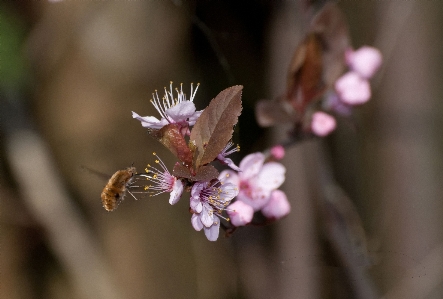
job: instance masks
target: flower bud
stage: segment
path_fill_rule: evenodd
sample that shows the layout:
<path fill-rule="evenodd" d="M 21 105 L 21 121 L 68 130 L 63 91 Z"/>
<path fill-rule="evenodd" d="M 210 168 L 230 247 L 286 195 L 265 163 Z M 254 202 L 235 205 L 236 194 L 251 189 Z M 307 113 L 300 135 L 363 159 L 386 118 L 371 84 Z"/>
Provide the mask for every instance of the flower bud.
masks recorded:
<path fill-rule="evenodd" d="M 343 102 L 350 105 L 357 105 L 362 104 L 368 101 L 371 96 L 371 92 L 369 83 L 366 79 L 361 77 L 357 72 L 352 72 L 352 71 L 345 74 L 338 79 L 335 83 L 335 89 L 341 100 Z"/>
<path fill-rule="evenodd" d="M 329 134 L 336 128 L 336 122 L 334 117 L 329 115 L 329 114 L 319 111 L 313 114 L 311 124 L 311 129 L 314 134 L 321 137 L 327 136 Z"/>
<path fill-rule="evenodd" d="M 271 198 L 269 202 L 265 205 L 261 211 L 265 217 L 276 220 L 281 218 L 289 214 L 291 207 L 286 195 L 283 191 L 279 190 L 274 190 L 271 194 Z"/>
<path fill-rule="evenodd" d="M 379 68 L 382 62 L 382 56 L 380 51 L 376 48 L 367 46 L 364 46 L 355 51 L 351 50 L 351 49 L 347 51 L 345 55 L 346 57 L 346 61 L 348 65 L 352 70 L 356 72 L 361 76 L 368 79 L 372 77 Z"/>
<path fill-rule="evenodd" d="M 254 209 L 250 206 L 241 201 L 238 200 L 232 204 L 227 208 L 227 212 L 230 218 L 231 223 L 235 226 L 237 227 L 239 226 L 243 226 L 251 222 L 254 213 Z"/>

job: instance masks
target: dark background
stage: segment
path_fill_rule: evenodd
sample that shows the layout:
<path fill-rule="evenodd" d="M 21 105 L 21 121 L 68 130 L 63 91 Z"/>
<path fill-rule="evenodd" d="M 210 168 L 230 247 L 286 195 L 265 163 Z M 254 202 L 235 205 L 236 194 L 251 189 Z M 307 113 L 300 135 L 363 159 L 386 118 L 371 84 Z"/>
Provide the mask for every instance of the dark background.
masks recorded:
<path fill-rule="evenodd" d="M 258 100 L 275 98 L 284 92 L 287 69 L 294 49 L 303 36 L 309 16 L 306 10 L 307 2 L 296 1 L 3 1 L 0 5 L 0 90 L 1 101 L 0 178 L 0 298 L 378 298 L 441 298 L 443 290 L 442 112 L 442 31 L 443 7 L 439 1 L 342 1 L 338 3 L 348 20 L 353 46 L 371 45 L 380 49 L 384 57 L 383 67 L 372 81 L 373 97 L 369 103 L 357 109 L 350 119 L 340 120 L 337 131 L 324 141 L 308 141 L 289 149 L 283 162 L 288 169 L 284 187 L 292 206 L 292 214 L 268 228 L 243 228 L 232 237 L 210 242 L 190 225 L 187 195 L 175 206 L 170 206 L 166 195 L 136 201 L 129 197 L 115 212 L 109 213 L 102 208 L 99 195 L 107 180 L 83 170 L 82 165 L 109 175 L 132 164 L 139 169 L 152 162 L 155 150 L 170 168 L 175 161 L 170 153 L 149 138 L 139 122 L 132 119 L 131 110 L 143 115 L 156 114 L 149 102 L 153 91 L 169 84 L 182 82 L 188 94 L 190 82 L 201 83 L 196 99 L 197 110 L 203 109 L 218 92 L 234 84 L 244 85 L 243 111 L 233 139 L 242 149 L 235 159 L 285 139 L 287 128 L 260 129 L 254 120 L 254 105 Z M 321 204 L 330 194 L 319 178 L 330 164 L 337 182 L 349 197 L 346 204 L 340 201 L 333 204 L 349 220 L 334 222 L 323 219 L 324 212 L 334 210 Z M 338 241 L 336 227 L 347 233 L 345 242 Z"/>

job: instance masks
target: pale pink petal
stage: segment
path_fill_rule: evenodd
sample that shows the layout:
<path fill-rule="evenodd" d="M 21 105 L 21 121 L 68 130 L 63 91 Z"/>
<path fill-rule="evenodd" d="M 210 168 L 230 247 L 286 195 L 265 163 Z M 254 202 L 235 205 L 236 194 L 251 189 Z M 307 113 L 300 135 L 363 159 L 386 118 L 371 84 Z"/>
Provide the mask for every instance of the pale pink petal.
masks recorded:
<path fill-rule="evenodd" d="M 189 116 L 189 121 L 188 119 L 189 126 L 193 126 L 204 110 L 199 110 L 201 111 L 197 111 L 193 113 L 193 114 Z"/>
<path fill-rule="evenodd" d="M 223 170 L 218 177 L 220 181 L 221 181 L 224 183 L 231 183 L 236 186 L 238 186 L 240 185 L 240 181 L 239 177 L 237 173 L 231 170 Z"/>
<path fill-rule="evenodd" d="M 194 114 L 196 109 L 194 103 L 189 101 L 185 101 L 180 103 L 179 103 L 165 111 L 165 114 L 172 118 L 174 122 L 178 123 L 184 121 L 185 121 Z"/>
<path fill-rule="evenodd" d="M 355 72 L 348 72 L 338 79 L 335 84 L 335 89 L 341 100 L 345 103 L 351 105 L 357 105 L 362 104 L 368 101 L 371 96 L 371 92 L 369 82 L 365 79 L 361 77 Z"/>
<path fill-rule="evenodd" d="M 311 124 L 311 129 L 314 134 L 318 136 L 322 137 L 326 136 L 336 129 L 336 121 L 334 117 L 329 115 L 329 114 L 319 111 L 313 114 Z"/>
<path fill-rule="evenodd" d="M 243 226 L 251 222 L 253 217 L 254 211 L 254 209 L 250 206 L 241 201 L 237 201 L 229 206 L 228 206 L 227 210 L 227 214 L 228 214 L 230 218 L 230 222 L 235 226 Z"/>
<path fill-rule="evenodd" d="M 231 200 L 238 195 L 239 191 L 239 190 L 238 186 L 231 183 L 228 183 L 224 182 L 222 186 L 222 192 L 219 196 L 230 201 Z"/>
<path fill-rule="evenodd" d="M 246 180 L 258 174 L 264 162 L 265 158 L 263 154 L 259 152 L 257 153 L 250 154 L 244 157 L 239 166 L 242 171 L 239 175 L 241 180 Z"/>
<path fill-rule="evenodd" d="M 200 214 L 200 219 L 204 226 L 209 227 L 213 224 L 214 220 L 213 209 L 206 203 L 204 204 L 203 205 L 203 209 L 201 213 Z"/>
<path fill-rule="evenodd" d="M 132 112 L 132 117 L 140 121 L 143 127 L 147 127 L 153 129 L 161 129 L 161 128 L 170 123 L 165 119 L 163 118 L 160 120 L 152 116 L 141 117 L 141 116 L 134 112 Z"/>
<path fill-rule="evenodd" d="M 280 163 L 276 162 L 269 162 L 264 164 L 258 175 L 256 180 L 249 182 L 254 186 L 260 187 L 265 190 L 273 190 L 281 186 L 285 179 L 285 174 L 286 170 L 284 166 Z"/>
<path fill-rule="evenodd" d="M 237 166 L 235 164 L 232 160 L 232 159 L 224 157 L 223 155 L 219 154 L 217 157 L 217 159 L 221 161 L 223 164 L 227 165 L 231 168 L 237 171 L 241 171 L 241 169 Z"/>
<path fill-rule="evenodd" d="M 279 190 L 274 190 L 271 195 L 271 198 L 267 204 L 263 207 L 261 211 L 265 217 L 272 219 L 279 219 L 289 214 L 291 207 L 286 195 L 283 191 Z"/>
<path fill-rule="evenodd" d="M 382 61 L 382 55 L 380 51 L 376 48 L 367 46 L 364 46 L 355 51 L 349 49 L 346 53 L 346 59 L 347 63 L 352 70 L 356 72 L 361 76 L 368 79 L 372 77 L 381 65 Z"/>
<path fill-rule="evenodd" d="M 209 241 L 215 241 L 218 239 L 219 233 L 220 223 L 220 219 L 216 216 L 214 216 L 214 220 L 213 225 L 207 228 L 208 227 L 204 227 L 204 231 L 205 235 Z"/>
<path fill-rule="evenodd" d="M 281 145 L 277 145 L 273 147 L 272 147 L 270 152 L 273 158 L 277 160 L 280 160 L 284 158 L 285 154 L 285 150 L 283 146 Z"/>
<path fill-rule="evenodd" d="M 200 231 L 203 227 L 203 225 L 198 214 L 193 214 L 191 218 L 191 223 L 193 227 L 196 231 Z"/>
<path fill-rule="evenodd" d="M 256 189 L 251 192 L 249 192 L 246 190 L 240 190 L 239 194 L 237 196 L 237 201 L 241 201 L 250 206 L 256 211 L 260 210 L 261 208 L 267 204 L 270 198 L 271 191 L 267 190 L 260 189 Z"/>
<path fill-rule="evenodd" d="M 173 205 L 178 202 L 183 192 L 184 187 L 182 181 L 177 179 L 176 179 L 173 186 L 173 190 L 171 191 L 170 196 L 169 202 L 172 206 Z"/>
<path fill-rule="evenodd" d="M 190 202 L 190 207 L 193 211 L 197 213 L 201 213 L 203 208 L 203 206 L 201 202 L 199 197 L 191 197 Z"/>

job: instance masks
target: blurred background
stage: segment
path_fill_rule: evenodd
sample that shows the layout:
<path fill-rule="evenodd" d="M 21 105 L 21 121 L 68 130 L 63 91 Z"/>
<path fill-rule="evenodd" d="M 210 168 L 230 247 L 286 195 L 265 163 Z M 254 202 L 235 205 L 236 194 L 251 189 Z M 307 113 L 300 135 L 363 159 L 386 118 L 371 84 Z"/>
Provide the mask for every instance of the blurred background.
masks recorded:
<path fill-rule="evenodd" d="M 84 166 L 109 175 L 132 164 L 140 170 L 153 161 L 152 151 L 156 151 L 170 168 L 175 162 L 171 154 L 149 137 L 138 121 L 132 119 L 131 110 L 143 115 L 156 115 L 149 101 L 152 92 L 170 84 L 183 82 L 186 93 L 191 82 L 201 82 L 196 98 L 197 110 L 203 109 L 221 90 L 236 84 L 243 84 L 243 111 L 233 139 L 242 149 L 235 159 L 285 139 L 287 128 L 260 129 L 254 120 L 254 105 L 258 100 L 275 98 L 284 92 L 287 69 L 295 48 L 303 37 L 311 11 L 322 5 L 308 1 L 204 1 L 1 1 L 0 6 L 0 195 L 0 298 L 34 298 L 335 298 L 443 298 L 443 134 L 443 88 L 441 82 L 443 71 L 443 6 L 437 1 L 340 1 L 339 5 L 348 20 L 353 46 L 371 45 L 379 48 L 384 56 L 384 66 L 372 81 L 373 97 L 369 103 L 356 110 L 351 119 L 341 121 L 337 130 L 328 139 L 304 142 L 289 149 L 283 162 L 288 169 L 284 187 L 292 206 L 291 215 L 267 228 L 242 228 L 230 238 L 221 237 L 212 243 L 191 227 L 186 194 L 176 206 L 170 206 L 166 195 L 135 201 L 129 196 L 114 213 L 105 212 L 99 196 L 107 180 L 84 170 Z"/>

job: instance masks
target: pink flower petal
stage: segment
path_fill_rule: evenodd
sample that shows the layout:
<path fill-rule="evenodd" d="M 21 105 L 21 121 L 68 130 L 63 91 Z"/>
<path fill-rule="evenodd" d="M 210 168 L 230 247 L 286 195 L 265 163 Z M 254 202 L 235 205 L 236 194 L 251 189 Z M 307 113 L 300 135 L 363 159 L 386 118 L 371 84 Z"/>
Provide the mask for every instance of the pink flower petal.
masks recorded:
<path fill-rule="evenodd" d="M 264 162 L 265 158 L 263 154 L 259 152 L 257 153 L 250 154 L 243 158 L 243 160 L 241 161 L 239 166 L 242 171 L 240 174 L 241 181 L 242 180 L 248 179 L 258 174 Z"/>
<path fill-rule="evenodd" d="M 204 229 L 204 231 L 205 235 L 209 241 L 215 241 L 218 239 L 219 233 L 220 223 L 220 219 L 216 216 L 214 216 L 214 221 L 213 225 L 207 228 L 206 226 Z"/>
<path fill-rule="evenodd" d="M 250 206 L 241 201 L 236 201 L 236 202 L 232 204 L 227 208 L 227 212 L 230 218 L 231 223 L 235 226 L 243 226 L 251 222 L 253 217 L 254 211 L 254 209 Z"/>
<path fill-rule="evenodd" d="M 355 72 L 348 72 L 338 79 L 335 84 L 335 88 L 337 93 L 342 101 L 347 104 L 352 105 L 357 105 L 362 104 L 368 101 L 371 96 L 371 92 L 369 82 L 365 79 L 359 76 L 359 74 Z"/>
<path fill-rule="evenodd" d="M 201 213 L 200 212 L 200 217 L 201 221 L 205 227 L 209 227 L 213 224 L 214 220 L 213 209 L 207 204 L 203 204 L 203 209 Z"/>
<path fill-rule="evenodd" d="M 132 117 L 140 121 L 143 127 L 147 127 L 153 129 L 161 129 L 161 128 L 169 123 L 166 119 L 162 118 L 163 119 L 159 120 L 155 117 L 151 116 L 142 117 L 136 113 L 134 112 L 132 112 Z"/>
<path fill-rule="evenodd" d="M 240 180 L 238 175 L 235 171 L 229 170 L 223 170 L 220 174 L 218 178 L 219 178 L 219 180 L 225 183 L 231 183 L 236 186 L 239 186 L 240 184 Z"/>
<path fill-rule="evenodd" d="M 263 206 L 267 204 L 270 198 L 271 191 L 267 191 L 261 190 L 255 189 L 257 190 L 253 190 L 253 192 L 249 193 L 248 192 L 244 190 L 240 190 L 240 192 L 237 197 L 237 201 L 241 201 L 250 206 L 256 211 L 260 210 Z"/>
<path fill-rule="evenodd" d="M 271 154 L 274 159 L 279 160 L 283 159 L 285 155 L 285 151 L 284 147 L 280 145 L 275 145 L 277 146 L 272 147 L 270 152 Z"/>
<path fill-rule="evenodd" d="M 178 123 L 184 121 L 185 121 L 194 114 L 196 109 L 194 103 L 189 101 L 185 101 L 180 103 L 179 103 L 165 111 L 165 114 L 172 118 L 174 122 Z"/>
<path fill-rule="evenodd" d="M 257 180 L 250 182 L 252 185 L 257 186 L 265 190 L 273 190 L 281 186 L 285 179 L 285 174 L 286 170 L 284 166 L 280 163 L 276 162 L 269 162 L 264 164 L 258 175 Z"/>
<path fill-rule="evenodd" d="M 320 112 L 315 112 L 312 117 L 311 125 L 311 129 L 314 134 L 322 137 L 326 136 L 336 129 L 336 123 L 335 118 L 326 113 L 319 111 Z"/>
<path fill-rule="evenodd" d="M 201 231 L 199 230 L 203 229 L 203 225 L 198 215 L 197 214 L 193 214 L 191 218 L 191 223 L 193 227 L 196 231 Z"/>
<path fill-rule="evenodd" d="M 381 65 L 382 61 L 382 55 L 380 51 L 376 48 L 367 46 L 364 46 L 355 51 L 349 49 L 346 53 L 346 59 L 347 63 L 352 70 L 356 72 L 361 76 L 368 79 L 372 77 Z"/>
<path fill-rule="evenodd" d="M 279 219 L 289 214 L 291 207 L 286 195 L 283 191 L 279 190 L 276 190 L 272 192 L 271 197 L 269 201 L 263 208 L 261 211 L 265 217 L 272 219 Z"/>
<path fill-rule="evenodd" d="M 197 111 L 193 113 L 193 114 L 189 116 L 189 118 L 188 123 L 189 121 L 189 126 L 191 126 L 195 125 L 196 120 L 198 119 L 203 111 L 202 109 L 201 111 Z"/>
<path fill-rule="evenodd" d="M 181 180 L 176 179 L 175 183 L 174 181 L 173 189 L 170 194 L 169 204 L 173 205 L 178 202 L 181 197 L 184 188 L 183 184 Z"/>

